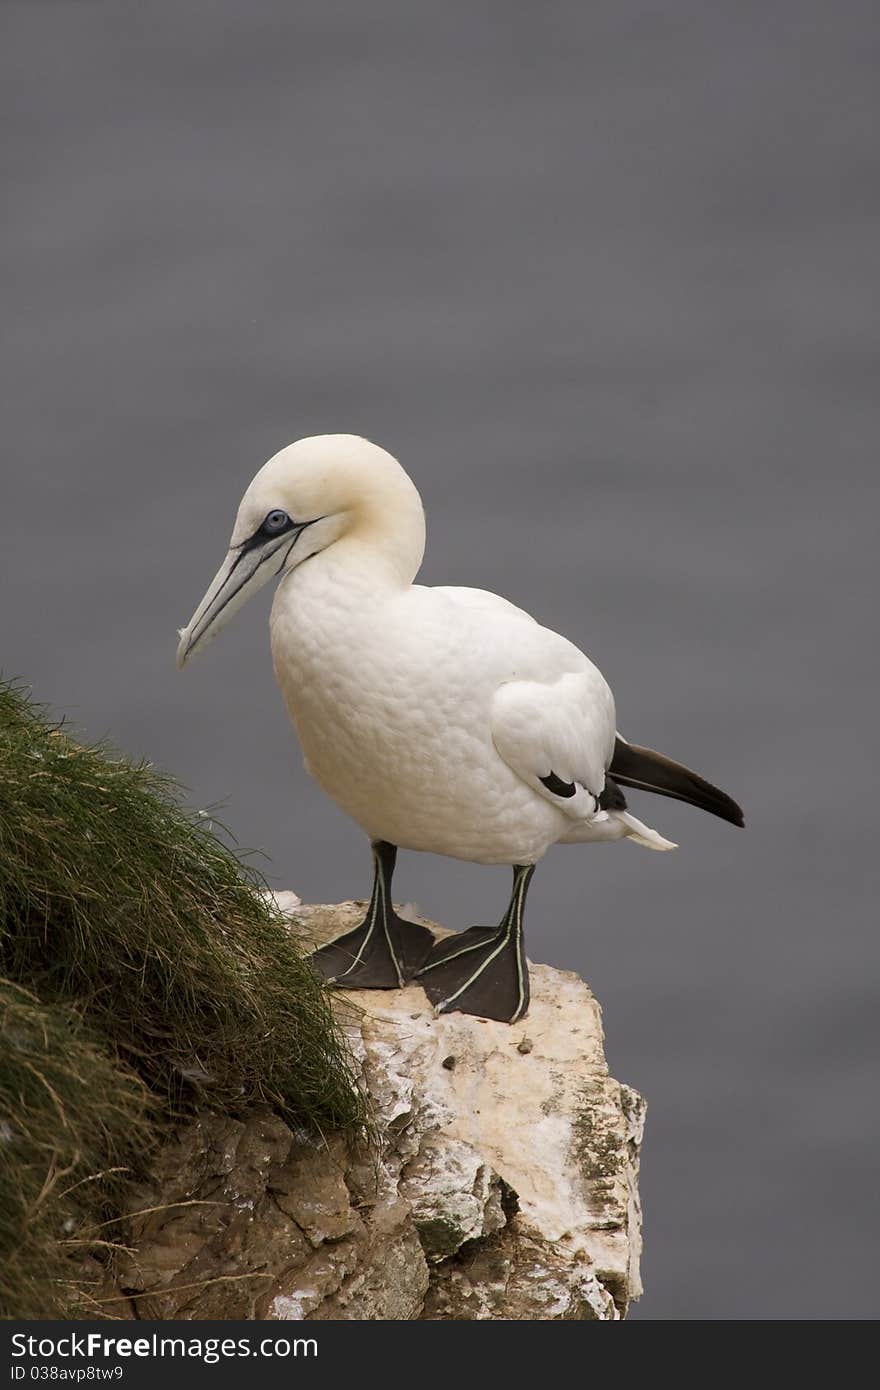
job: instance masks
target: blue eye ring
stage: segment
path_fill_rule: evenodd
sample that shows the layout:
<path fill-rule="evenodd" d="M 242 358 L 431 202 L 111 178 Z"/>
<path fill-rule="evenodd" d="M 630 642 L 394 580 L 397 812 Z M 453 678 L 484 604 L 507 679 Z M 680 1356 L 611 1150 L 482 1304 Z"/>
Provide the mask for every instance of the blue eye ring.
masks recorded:
<path fill-rule="evenodd" d="M 290 526 L 291 522 L 287 513 L 280 509 L 273 509 L 267 515 L 262 524 L 261 531 L 267 535 L 278 535 Z"/>

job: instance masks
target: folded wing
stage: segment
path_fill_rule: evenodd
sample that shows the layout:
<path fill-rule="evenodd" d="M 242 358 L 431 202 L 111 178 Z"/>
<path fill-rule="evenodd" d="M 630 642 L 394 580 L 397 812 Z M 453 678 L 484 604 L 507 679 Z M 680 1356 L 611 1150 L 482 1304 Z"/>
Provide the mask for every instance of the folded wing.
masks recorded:
<path fill-rule="evenodd" d="M 591 669 L 568 673 L 551 682 L 518 680 L 506 683 L 497 690 L 491 708 L 492 741 L 503 760 L 539 794 L 576 821 L 597 814 L 605 787 L 605 773 L 615 742 L 615 714 L 612 694 L 598 671 Z"/>

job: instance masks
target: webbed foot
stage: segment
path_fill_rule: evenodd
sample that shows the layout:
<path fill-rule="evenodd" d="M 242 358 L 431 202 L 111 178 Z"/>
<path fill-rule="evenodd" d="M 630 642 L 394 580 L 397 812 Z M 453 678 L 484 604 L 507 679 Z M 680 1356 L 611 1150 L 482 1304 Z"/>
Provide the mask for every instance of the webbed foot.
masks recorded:
<path fill-rule="evenodd" d="M 313 952 L 310 959 L 314 967 L 326 982 L 336 987 L 385 989 L 400 988 L 415 976 L 430 954 L 434 940 L 432 933 L 425 927 L 404 920 L 392 911 L 378 922 L 369 913 L 361 925 Z"/>
<path fill-rule="evenodd" d="M 339 988 L 390 989 L 403 987 L 426 962 L 434 943 L 433 934 L 425 927 L 400 918 L 391 905 L 390 889 L 397 849 L 384 841 L 373 844 L 374 880 L 372 895 L 364 921 L 357 927 L 314 951 L 310 958 L 315 970 L 328 984 Z"/>
<path fill-rule="evenodd" d="M 498 927 L 476 926 L 437 943 L 417 977 L 437 1013 L 458 1011 L 511 1024 L 524 1017 L 528 1009 L 530 997 L 528 966 L 523 949 L 522 915 L 524 900 L 534 865 L 515 866 L 513 892 L 507 912 Z"/>

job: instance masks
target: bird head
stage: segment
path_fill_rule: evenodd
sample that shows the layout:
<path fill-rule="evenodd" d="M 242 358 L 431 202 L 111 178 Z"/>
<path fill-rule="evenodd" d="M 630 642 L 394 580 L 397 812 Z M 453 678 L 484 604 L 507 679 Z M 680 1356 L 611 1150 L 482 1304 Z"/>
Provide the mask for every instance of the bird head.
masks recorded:
<path fill-rule="evenodd" d="M 181 630 L 176 662 L 180 669 L 214 637 L 252 595 L 272 579 L 289 573 L 304 562 L 347 536 L 373 548 L 377 562 L 383 560 L 408 584 L 419 567 L 424 545 L 424 521 L 418 492 L 402 468 L 386 451 L 364 439 L 353 435 L 324 435 L 301 439 L 278 452 L 258 471 L 240 502 L 226 557 L 187 626 Z"/>

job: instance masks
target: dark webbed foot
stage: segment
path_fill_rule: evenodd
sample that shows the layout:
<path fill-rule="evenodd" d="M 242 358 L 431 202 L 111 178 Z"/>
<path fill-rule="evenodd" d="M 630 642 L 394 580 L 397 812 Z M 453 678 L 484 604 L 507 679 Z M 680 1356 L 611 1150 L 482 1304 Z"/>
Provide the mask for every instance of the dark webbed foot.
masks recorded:
<path fill-rule="evenodd" d="M 523 948 L 522 915 L 524 900 L 534 866 L 515 866 L 513 894 L 506 914 L 498 927 L 477 926 L 437 943 L 418 977 L 437 1012 L 460 1011 L 480 1017 L 511 1023 L 524 1017 L 528 1009 L 530 996 L 528 967 Z"/>
<path fill-rule="evenodd" d="M 438 1012 L 459 1011 L 485 1018 L 512 1023 L 525 1015 L 529 1003 L 529 985 L 527 964 L 515 941 L 509 934 L 494 927 L 477 926 L 437 944 L 418 978 Z"/>
<path fill-rule="evenodd" d="M 408 922 L 391 912 L 384 921 L 376 923 L 369 912 L 363 924 L 316 950 L 310 958 L 314 968 L 328 984 L 345 988 L 371 988 L 384 989 L 399 988 L 415 976 L 430 954 L 434 938 L 427 928 Z"/>
<path fill-rule="evenodd" d="M 329 984 L 342 988 L 388 989 L 400 988 L 415 975 L 428 958 L 434 941 L 433 935 L 427 928 L 400 918 L 391 906 L 390 889 L 397 848 L 383 841 L 373 845 L 375 872 L 373 890 L 364 923 L 313 952 L 310 959 L 314 969 Z"/>

